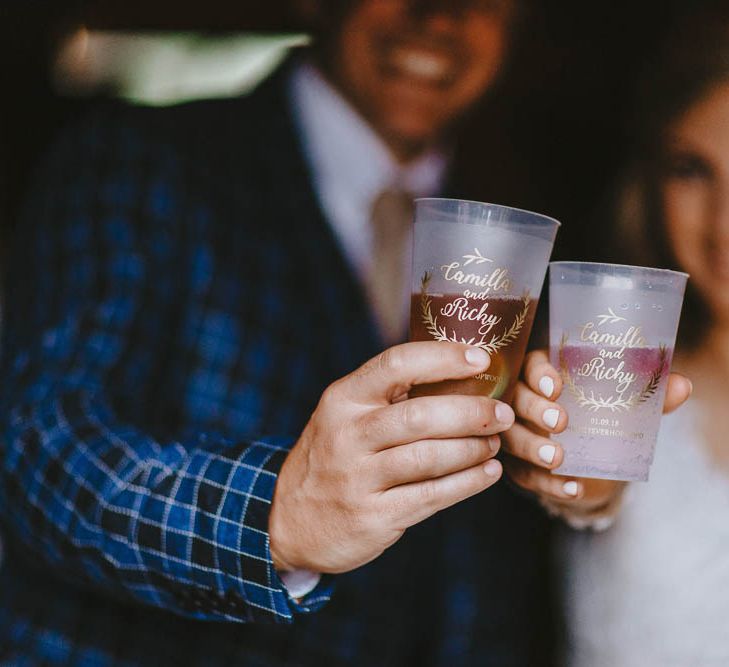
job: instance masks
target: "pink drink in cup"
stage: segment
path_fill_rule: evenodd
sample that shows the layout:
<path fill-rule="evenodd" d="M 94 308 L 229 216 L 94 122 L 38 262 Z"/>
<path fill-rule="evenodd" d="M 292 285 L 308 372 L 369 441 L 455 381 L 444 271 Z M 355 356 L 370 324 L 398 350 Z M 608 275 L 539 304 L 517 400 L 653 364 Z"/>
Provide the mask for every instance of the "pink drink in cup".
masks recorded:
<path fill-rule="evenodd" d="M 550 265 L 550 355 L 552 364 L 559 370 L 564 386 L 560 400 L 569 417 L 568 429 L 557 437 L 564 450 L 564 461 L 554 474 L 632 481 L 647 481 L 652 461 L 687 276 L 674 271 L 607 264 L 568 262 L 555 262 Z"/>

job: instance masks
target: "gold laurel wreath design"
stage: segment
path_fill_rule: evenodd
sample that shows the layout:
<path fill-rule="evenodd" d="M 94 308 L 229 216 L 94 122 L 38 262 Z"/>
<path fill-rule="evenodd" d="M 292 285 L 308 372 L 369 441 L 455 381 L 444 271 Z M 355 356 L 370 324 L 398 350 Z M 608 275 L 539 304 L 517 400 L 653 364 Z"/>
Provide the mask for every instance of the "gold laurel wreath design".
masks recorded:
<path fill-rule="evenodd" d="M 627 398 L 612 395 L 606 398 L 601 395 L 596 395 L 592 389 L 587 395 L 584 388 L 577 384 L 570 375 L 566 360 L 564 356 L 564 348 L 568 337 L 565 332 L 561 339 L 558 353 L 560 374 L 579 406 L 595 412 L 601 409 L 608 409 L 612 412 L 628 411 L 652 397 L 658 389 L 664 370 L 667 353 L 667 347 L 662 344 L 659 348 L 659 360 L 657 366 L 640 392 L 634 392 Z"/>
<path fill-rule="evenodd" d="M 437 341 L 463 343 L 479 347 L 491 355 L 514 341 L 522 329 L 528 315 L 530 303 L 529 291 L 526 291 L 522 297 L 524 308 L 516 317 L 510 328 L 500 335 L 493 334 L 490 341 L 486 342 L 485 333 L 478 342 L 475 337 L 468 340 L 462 337 L 459 338 L 453 329 L 451 336 L 448 335 L 446 327 L 438 325 L 437 317 L 432 315 L 431 308 L 432 300 L 426 291 L 432 276 L 430 272 L 426 271 L 421 280 L 421 314 L 422 320 L 431 336 Z"/>

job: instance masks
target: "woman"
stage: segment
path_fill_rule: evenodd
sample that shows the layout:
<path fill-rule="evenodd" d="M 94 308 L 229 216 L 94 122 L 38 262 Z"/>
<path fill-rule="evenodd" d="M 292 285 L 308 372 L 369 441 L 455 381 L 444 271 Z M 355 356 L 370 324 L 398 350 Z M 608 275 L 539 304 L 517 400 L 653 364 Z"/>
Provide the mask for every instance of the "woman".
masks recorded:
<path fill-rule="evenodd" d="M 575 667 L 729 665 L 729 340 L 729 12 L 726 3 L 683 17 L 667 37 L 665 49 L 656 51 L 650 78 L 644 82 L 636 116 L 639 155 L 629 172 L 618 203 L 620 261 L 678 269 L 689 273 L 691 290 L 685 304 L 674 367 L 694 379 L 694 399 L 682 410 L 664 419 L 649 483 L 629 486 L 623 507 L 613 526 L 603 532 L 573 532 L 563 535 L 561 561 L 567 616 L 566 664 Z"/>

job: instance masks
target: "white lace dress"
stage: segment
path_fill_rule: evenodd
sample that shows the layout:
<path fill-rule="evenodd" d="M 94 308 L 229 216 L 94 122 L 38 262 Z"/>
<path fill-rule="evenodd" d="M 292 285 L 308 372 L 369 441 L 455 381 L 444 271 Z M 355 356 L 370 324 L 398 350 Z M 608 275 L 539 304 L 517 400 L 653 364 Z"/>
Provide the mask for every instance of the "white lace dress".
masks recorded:
<path fill-rule="evenodd" d="M 631 484 L 625 506 L 614 526 L 603 533 L 564 531 L 559 547 L 558 564 L 563 574 L 563 589 L 566 605 L 567 640 L 565 665 L 573 667 L 729 667 L 729 474 L 715 468 L 697 442 L 700 411 L 696 404 L 689 404 L 663 420 L 650 482 Z"/>

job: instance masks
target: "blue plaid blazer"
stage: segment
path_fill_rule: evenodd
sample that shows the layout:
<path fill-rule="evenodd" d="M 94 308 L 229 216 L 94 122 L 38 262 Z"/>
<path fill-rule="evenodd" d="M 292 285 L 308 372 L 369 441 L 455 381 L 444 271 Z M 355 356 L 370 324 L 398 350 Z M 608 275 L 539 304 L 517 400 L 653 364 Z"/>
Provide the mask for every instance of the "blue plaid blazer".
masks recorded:
<path fill-rule="evenodd" d="M 378 352 L 381 346 L 363 297 L 320 211 L 289 115 L 280 72 L 248 98 L 197 103 L 164 110 L 106 106 L 62 136 L 38 174 L 15 245 L 7 286 L 1 381 L 2 463 L 0 493 L 6 552 L 0 578 L 0 666 L 70 665 L 91 667 L 153 665 L 547 665 L 546 649 L 534 628 L 545 628 L 546 527 L 536 509 L 501 486 L 418 525 L 374 563 L 346 575 L 327 578 L 299 603 L 290 598 L 272 566 L 266 525 L 277 472 L 326 385 Z"/>

